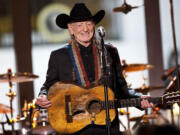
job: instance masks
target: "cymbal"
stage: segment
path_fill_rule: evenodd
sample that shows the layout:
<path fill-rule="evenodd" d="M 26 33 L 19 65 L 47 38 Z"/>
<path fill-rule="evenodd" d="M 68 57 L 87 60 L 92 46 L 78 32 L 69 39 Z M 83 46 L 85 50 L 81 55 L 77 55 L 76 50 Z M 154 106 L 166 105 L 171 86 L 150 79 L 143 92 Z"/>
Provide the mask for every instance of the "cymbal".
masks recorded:
<path fill-rule="evenodd" d="M 126 14 L 132 10 L 133 9 L 138 8 L 138 6 L 134 6 L 134 7 L 130 5 L 125 2 L 119 7 L 117 7 L 112 10 L 115 12 L 122 12 Z"/>
<path fill-rule="evenodd" d="M 138 71 L 149 70 L 153 68 L 155 66 L 148 64 L 125 64 L 123 65 L 122 66 L 123 70 L 125 70 L 125 72 L 134 72 Z"/>
<path fill-rule="evenodd" d="M 18 72 L 20 73 L 12 73 L 11 81 L 13 82 L 17 82 L 18 83 L 32 81 L 37 78 L 39 77 L 37 75 L 33 75 L 33 74 L 26 72 L 22 73 Z M 4 73 L 6 74 L 0 74 L 0 82 L 5 83 L 3 82 L 8 82 L 9 81 L 8 77 L 8 73 Z"/>
<path fill-rule="evenodd" d="M 41 135 L 45 135 L 55 133 L 55 130 L 49 125 L 47 126 L 38 126 L 32 129 L 31 132 L 33 134 Z"/>
<path fill-rule="evenodd" d="M 153 115 L 155 114 L 152 115 L 151 114 L 147 115 L 140 116 L 129 118 L 129 121 L 136 121 L 142 119 L 143 120 L 154 119 L 158 117 L 158 115 Z"/>
<path fill-rule="evenodd" d="M 0 103 L 0 113 L 10 113 L 10 107 L 6 105 Z"/>
<path fill-rule="evenodd" d="M 135 121 L 139 120 L 143 118 L 143 116 L 135 116 L 137 117 L 133 117 L 129 118 L 129 121 Z"/>
<path fill-rule="evenodd" d="M 164 86 L 142 86 L 144 87 L 135 88 L 134 90 L 138 92 L 147 93 L 147 92 L 159 89 L 162 89 L 166 87 Z"/>

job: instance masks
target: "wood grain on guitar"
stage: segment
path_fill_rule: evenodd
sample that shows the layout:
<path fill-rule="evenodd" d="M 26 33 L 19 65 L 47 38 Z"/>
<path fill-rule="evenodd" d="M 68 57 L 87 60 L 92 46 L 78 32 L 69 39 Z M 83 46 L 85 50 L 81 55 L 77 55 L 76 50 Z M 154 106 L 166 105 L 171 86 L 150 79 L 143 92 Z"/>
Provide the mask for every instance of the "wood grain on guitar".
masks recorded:
<path fill-rule="evenodd" d="M 72 84 L 68 84 L 60 82 L 56 82 L 49 90 L 49 94 L 48 99 L 52 101 L 52 106 L 48 108 L 48 113 L 49 121 L 52 127 L 58 132 L 64 134 L 71 134 L 76 132 L 82 129 L 88 125 L 91 124 L 104 125 L 106 124 L 105 119 L 106 118 L 104 92 L 104 88 L 102 85 L 91 88 L 86 89 L 76 85 Z M 114 97 L 113 91 L 109 88 L 108 87 L 109 104 L 110 112 L 110 116 L 111 122 L 115 117 L 116 113 L 115 112 L 115 108 L 135 106 L 140 106 L 141 102 L 141 98 L 133 98 L 129 99 L 115 100 Z M 179 92 L 168 93 L 161 97 L 156 97 L 146 99 L 155 104 L 164 104 L 169 103 L 180 102 L 180 92 L 178 91 Z"/>

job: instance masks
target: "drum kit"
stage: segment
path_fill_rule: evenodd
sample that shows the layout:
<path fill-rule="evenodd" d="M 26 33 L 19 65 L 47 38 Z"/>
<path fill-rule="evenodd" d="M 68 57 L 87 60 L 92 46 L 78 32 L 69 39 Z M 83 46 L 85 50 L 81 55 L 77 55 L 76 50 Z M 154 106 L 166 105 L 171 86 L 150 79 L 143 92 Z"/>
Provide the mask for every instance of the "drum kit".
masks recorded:
<path fill-rule="evenodd" d="M 32 100 L 31 104 L 26 102 L 28 101 L 24 101 L 24 106 L 21 110 L 21 112 L 22 116 L 18 116 L 14 119 L 13 112 L 14 112 L 13 105 L 12 103 L 14 98 L 16 95 L 16 93 L 12 91 L 12 83 L 21 83 L 25 82 L 32 81 L 38 78 L 38 76 L 30 73 L 25 72 L 23 73 L 12 73 L 10 68 L 9 70 L 8 68 L 8 72 L 4 74 L 0 74 L 0 83 L 8 83 L 9 85 L 9 92 L 5 95 L 9 97 L 10 107 L 6 105 L 0 103 L 0 114 L 5 114 L 7 119 L 7 121 L 5 122 L 1 122 L 3 134 L 10 132 L 10 134 L 16 134 L 14 128 L 14 123 L 25 121 L 25 122 L 28 126 L 28 129 L 24 131 L 23 127 L 21 133 L 17 133 L 20 134 L 34 134 L 38 135 L 55 134 L 55 131 L 53 130 L 48 122 L 48 116 L 47 111 L 46 109 L 38 110 L 35 105 L 36 100 Z M 122 68 L 125 73 L 130 72 L 134 72 L 146 70 L 149 70 L 153 68 L 153 65 L 147 64 L 126 64 L 123 60 Z M 157 112 L 156 115 L 151 116 L 147 114 L 144 115 L 139 117 L 135 117 L 129 118 L 129 113 L 128 113 L 121 111 L 119 112 L 122 112 L 121 115 L 126 115 L 128 116 L 128 120 L 129 122 L 134 121 L 137 123 L 141 121 L 146 121 L 150 119 L 154 119 L 158 116 Z M 164 86 L 141 86 L 143 87 L 133 89 L 137 92 L 144 93 L 146 93 L 155 90 L 165 88 Z M 7 124 L 11 125 L 12 129 L 12 130 L 7 132 L 3 126 Z M 9 119 L 7 115 L 9 112 L 11 116 L 11 118 Z"/>
<path fill-rule="evenodd" d="M 0 74 L 0 83 L 8 83 L 9 85 L 9 92 L 5 95 L 9 97 L 10 106 L 5 105 L 0 103 L 0 114 L 5 114 L 7 120 L 5 121 L 7 122 L 0 122 L 0 123 L 2 126 L 2 134 L 5 135 L 25 135 L 29 134 L 34 135 L 43 135 L 52 134 L 55 132 L 48 123 L 47 114 L 42 112 L 47 112 L 47 110 L 42 111 L 42 110 L 37 114 L 38 110 L 36 109 L 35 102 L 37 101 L 33 100 L 31 101 L 33 102 L 27 103 L 27 101 L 24 101 L 24 106 L 21 110 L 21 115 L 16 116 L 16 118 L 14 118 L 13 113 L 14 112 L 13 105 L 13 99 L 15 98 L 16 94 L 16 92 L 13 92 L 12 89 L 13 83 L 20 83 L 32 81 L 38 78 L 38 76 L 27 72 L 21 73 L 13 73 L 12 74 L 11 69 L 8 69 L 7 73 L 3 74 Z M 27 128 L 21 128 L 21 130 L 16 131 L 14 127 L 14 124 L 18 122 L 26 123 L 22 126 Z M 12 128 L 13 129 L 9 131 L 4 129 L 6 124 L 10 125 Z M 9 114 L 9 112 L 11 117 L 9 119 L 7 114 Z"/>
<path fill-rule="evenodd" d="M 154 122 L 155 123 L 159 124 L 161 120 L 162 122 L 163 120 L 164 124 L 170 124 L 170 123 L 174 124 L 173 119 L 174 118 L 171 118 L 171 122 L 166 118 L 168 117 L 164 117 L 160 110 L 161 109 L 170 109 L 171 113 L 172 112 L 172 108 L 168 106 L 158 105 L 157 105 L 151 109 L 149 113 L 145 108 L 145 112 L 144 114 L 140 116 L 130 117 L 130 113 L 128 107 L 126 112 L 124 109 L 120 109 L 119 112 L 120 115 L 123 115 L 127 117 L 127 126 L 128 128 L 125 127 L 125 130 L 128 131 L 128 134 L 132 134 L 130 132 L 130 122 L 135 122 L 133 126 L 132 125 L 132 130 L 134 130 L 139 126 L 144 125 L 142 124 L 146 125 Z M 148 86 L 143 82 L 144 83 L 140 86 L 142 87 L 134 88 L 135 92 L 141 93 L 146 95 L 149 92 L 156 90 L 164 89 L 164 93 L 168 93 L 171 92 L 176 91 L 176 85 L 177 87 L 176 81 L 177 83 L 177 77 L 173 75 L 174 70 L 177 68 L 173 67 L 163 72 L 165 73 L 160 77 L 163 81 L 165 81 L 169 80 L 167 85 L 161 86 Z M 138 72 L 139 71 L 150 70 L 155 66 L 148 64 L 126 64 L 126 61 L 123 60 L 122 63 L 122 68 L 124 71 L 123 73 L 126 79 L 127 76 L 126 73 Z M 124 126 L 125 125 L 121 122 L 119 122 L 123 124 L 123 128 Z M 171 117 L 174 117 L 172 114 Z M 130 85 L 131 87 L 131 84 Z M 159 122 L 156 122 L 157 121 Z"/>

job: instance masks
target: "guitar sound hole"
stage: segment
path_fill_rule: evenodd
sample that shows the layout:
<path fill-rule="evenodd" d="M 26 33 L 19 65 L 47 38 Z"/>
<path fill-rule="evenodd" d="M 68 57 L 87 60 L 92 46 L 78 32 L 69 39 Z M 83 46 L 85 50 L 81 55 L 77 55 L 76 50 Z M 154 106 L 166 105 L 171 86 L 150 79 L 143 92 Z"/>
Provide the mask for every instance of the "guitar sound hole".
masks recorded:
<path fill-rule="evenodd" d="M 99 102 L 99 100 L 91 100 L 88 104 L 87 109 L 90 114 L 95 113 L 96 114 L 100 112 L 101 110 L 101 106 Z"/>

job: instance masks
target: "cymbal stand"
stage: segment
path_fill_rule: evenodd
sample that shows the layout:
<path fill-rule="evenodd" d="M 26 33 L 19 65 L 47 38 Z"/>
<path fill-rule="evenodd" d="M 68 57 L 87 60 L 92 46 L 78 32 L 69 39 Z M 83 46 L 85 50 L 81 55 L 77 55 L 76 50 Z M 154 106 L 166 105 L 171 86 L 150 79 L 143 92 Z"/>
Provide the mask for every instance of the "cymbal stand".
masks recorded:
<path fill-rule="evenodd" d="M 12 102 L 13 100 L 16 95 L 16 93 L 12 91 L 12 79 L 11 81 L 12 77 L 12 74 L 11 69 L 8 69 L 8 75 L 9 89 L 9 93 L 8 91 L 7 95 L 9 98 L 10 103 L 10 107 L 11 119 L 13 119 L 13 106 Z M 14 122 L 11 122 L 12 130 L 13 134 L 14 132 Z"/>
<path fill-rule="evenodd" d="M 176 39 L 175 30 L 174 15 L 173 0 L 168 1 L 170 2 L 170 6 L 171 20 L 172 29 L 173 35 L 173 41 L 174 45 L 173 43 L 174 47 L 174 55 L 176 67 L 176 71 L 177 81 L 177 90 L 180 90 L 180 78 L 179 77 L 180 75 L 178 67 L 178 56 L 177 58 L 178 55 L 177 50 Z M 178 116 L 178 126 L 180 126 L 180 113 Z"/>
<path fill-rule="evenodd" d="M 4 135 L 5 131 L 4 124 L 6 124 L 6 122 L 0 122 L 0 123 L 2 126 L 2 135 Z"/>
<path fill-rule="evenodd" d="M 172 104 L 170 107 L 171 119 L 172 126 L 173 125 L 175 125 L 174 117 L 173 106 Z"/>
<path fill-rule="evenodd" d="M 127 115 L 126 113 L 127 119 L 127 123 L 128 121 L 127 125 L 128 129 L 127 127 L 128 135 L 131 135 L 130 127 L 130 123 L 129 119 L 130 119 L 129 107 L 126 107 Z"/>

